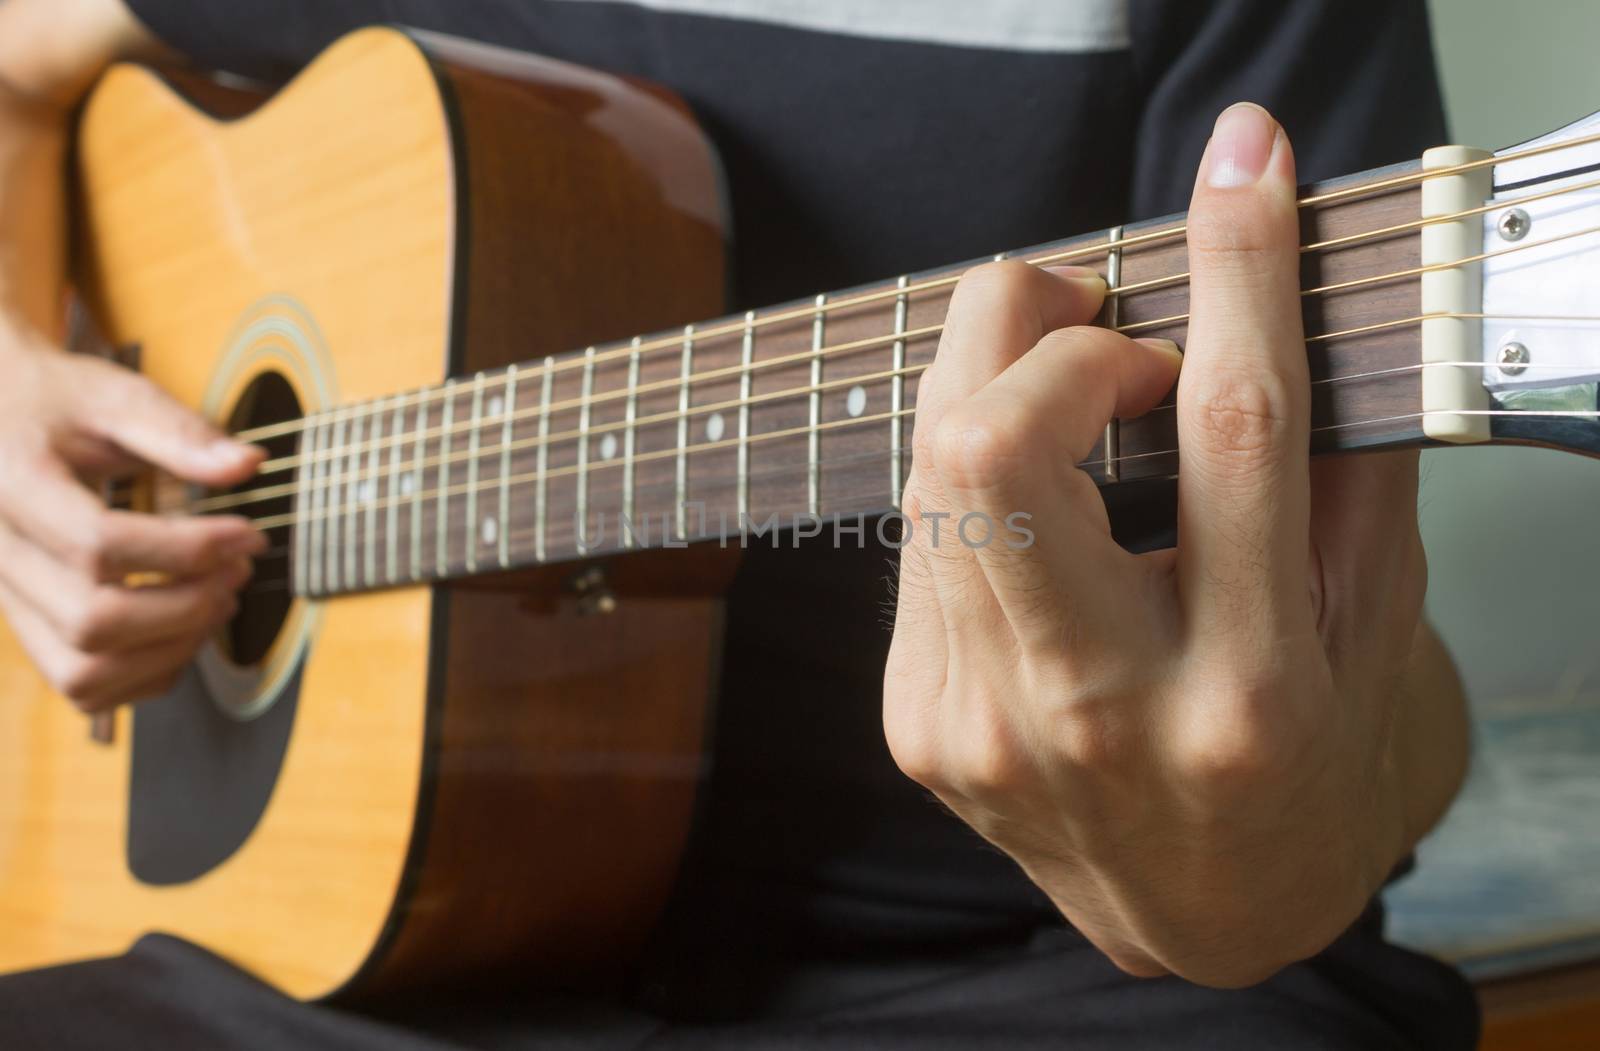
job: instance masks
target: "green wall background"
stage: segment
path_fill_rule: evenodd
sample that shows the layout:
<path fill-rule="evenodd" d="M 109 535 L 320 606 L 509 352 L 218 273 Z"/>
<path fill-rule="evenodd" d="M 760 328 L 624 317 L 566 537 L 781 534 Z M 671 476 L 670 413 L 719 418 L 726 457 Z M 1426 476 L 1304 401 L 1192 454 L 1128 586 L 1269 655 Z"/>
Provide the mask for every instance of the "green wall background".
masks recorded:
<path fill-rule="evenodd" d="M 1429 610 L 1463 672 L 1476 717 L 1473 769 L 1464 793 L 1444 825 L 1420 846 L 1418 870 L 1389 891 L 1390 930 L 1400 941 L 1442 954 L 1485 976 L 1600 956 L 1600 739 L 1600 461 L 1527 449 L 1466 449 L 1425 453 L 1420 512 L 1430 563 Z M 1432 0 L 1436 46 L 1455 142 L 1494 149 L 1522 142 L 1600 109 L 1600 0 L 1528 0 L 1513 6 L 1487 0 Z"/>
<path fill-rule="evenodd" d="M 1600 702 L 1600 462 L 1542 451 L 1501 449 L 1444 451 L 1426 455 L 1421 510 L 1430 561 L 1429 613 L 1451 644 L 1476 703 L 1488 709 L 1510 704 Z M 1600 3 L 1595 0 L 1531 0 L 1512 6 L 1490 0 L 1431 0 L 1436 48 L 1453 137 L 1457 143 L 1495 149 L 1534 137 L 1600 109 Z"/>

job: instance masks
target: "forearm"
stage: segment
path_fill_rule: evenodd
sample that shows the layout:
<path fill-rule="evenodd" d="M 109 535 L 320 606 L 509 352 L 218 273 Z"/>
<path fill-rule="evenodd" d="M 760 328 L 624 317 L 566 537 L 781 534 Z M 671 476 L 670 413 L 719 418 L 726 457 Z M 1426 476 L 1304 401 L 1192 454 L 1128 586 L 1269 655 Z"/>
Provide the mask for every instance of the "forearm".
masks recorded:
<path fill-rule="evenodd" d="M 0 233 L 0 317 L 5 327 L 31 329 L 30 333 L 13 332 L 14 337 L 55 337 L 65 270 L 65 193 L 62 172 L 67 119 L 53 108 L 19 96 L 12 91 L 0 90 Z M 0 347 L 11 342 L 0 338 Z"/>

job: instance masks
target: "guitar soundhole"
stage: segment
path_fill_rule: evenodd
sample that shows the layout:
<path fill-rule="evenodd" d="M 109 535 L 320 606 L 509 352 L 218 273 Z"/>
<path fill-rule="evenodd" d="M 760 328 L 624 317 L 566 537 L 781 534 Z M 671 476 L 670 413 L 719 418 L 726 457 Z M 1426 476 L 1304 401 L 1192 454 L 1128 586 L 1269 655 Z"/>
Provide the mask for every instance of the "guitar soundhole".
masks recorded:
<path fill-rule="evenodd" d="M 219 641 L 232 663 L 248 668 L 262 662 L 281 632 L 294 602 L 290 587 L 290 527 L 285 525 L 267 531 L 272 546 L 256 563 L 256 574 L 240 596 L 240 610 Z M 278 372 L 265 372 L 252 381 L 244 392 L 227 424 L 233 434 L 300 419 L 303 413 L 291 384 Z M 280 519 L 293 513 L 293 494 L 287 492 L 243 505 L 235 510 L 253 519 Z M 255 442 L 267 450 L 268 464 L 296 455 L 298 444 L 297 430 Z M 233 491 L 236 495 L 256 490 L 288 490 L 292 472 L 280 471 L 254 477 Z"/>

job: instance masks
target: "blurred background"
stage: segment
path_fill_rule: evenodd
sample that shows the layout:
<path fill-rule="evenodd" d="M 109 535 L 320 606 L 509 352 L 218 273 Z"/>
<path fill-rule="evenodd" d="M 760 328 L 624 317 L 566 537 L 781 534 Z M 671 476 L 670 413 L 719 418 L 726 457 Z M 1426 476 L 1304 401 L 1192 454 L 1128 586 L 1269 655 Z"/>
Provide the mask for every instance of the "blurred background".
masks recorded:
<path fill-rule="evenodd" d="M 1420 517 L 1430 562 L 1429 612 L 1457 659 L 1473 706 L 1476 736 L 1469 787 L 1447 821 L 1421 848 L 1419 871 L 1390 890 L 1391 931 L 1397 939 L 1455 960 L 1478 978 L 1504 976 L 1547 965 L 1600 958 L 1600 462 L 1540 450 L 1494 449 L 1426 453 Z M 1590 0 L 1551 0 L 1510 8 L 1498 0 L 1431 0 L 1438 59 L 1455 143 L 1495 149 L 1525 141 L 1600 109 L 1600 4 Z"/>

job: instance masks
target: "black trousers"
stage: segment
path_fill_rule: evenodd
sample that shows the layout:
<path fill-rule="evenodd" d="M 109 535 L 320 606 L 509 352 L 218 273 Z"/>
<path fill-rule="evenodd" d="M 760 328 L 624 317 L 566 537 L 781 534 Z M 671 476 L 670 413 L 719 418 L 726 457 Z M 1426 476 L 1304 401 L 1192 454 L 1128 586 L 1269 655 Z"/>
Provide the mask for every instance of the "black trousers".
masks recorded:
<path fill-rule="evenodd" d="M 717 960 L 709 939 L 699 938 L 692 958 L 662 946 L 633 990 L 611 997 L 508 991 L 471 997 L 422 997 L 382 1009 L 298 1004 L 195 947 L 164 937 L 145 938 L 126 956 L 0 979 L 0 1047 L 10 1050 L 333 1049 L 340 1051 L 508 1051 L 512 1049 L 847 1048 L 1163 1049 L 1374 1051 L 1413 1049 L 1465 1051 L 1478 1043 L 1478 1013 L 1469 986 L 1450 968 L 1383 942 L 1376 909 L 1326 952 L 1246 991 L 1213 991 L 1173 979 L 1139 980 L 1124 975 L 1066 926 L 1046 925 L 1009 942 L 861 960 L 835 950 L 776 959 Z"/>

